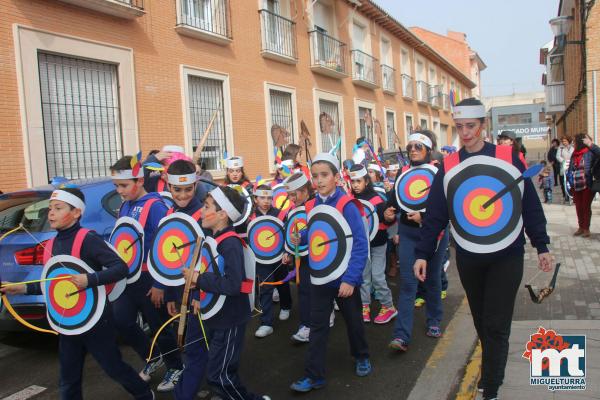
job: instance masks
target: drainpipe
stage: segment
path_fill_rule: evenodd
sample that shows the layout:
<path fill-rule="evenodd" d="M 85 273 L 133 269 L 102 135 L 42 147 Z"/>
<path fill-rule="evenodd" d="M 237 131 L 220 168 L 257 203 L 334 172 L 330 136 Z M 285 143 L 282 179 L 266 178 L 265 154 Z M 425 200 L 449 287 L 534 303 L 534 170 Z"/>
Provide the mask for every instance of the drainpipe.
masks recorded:
<path fill-rule="evenodd" d="M 597 115 L 597 72 L 595 69 L 592 73 L 593 87 L 593 125 L 594 143 L 597 143 L 598 124 Z"/>

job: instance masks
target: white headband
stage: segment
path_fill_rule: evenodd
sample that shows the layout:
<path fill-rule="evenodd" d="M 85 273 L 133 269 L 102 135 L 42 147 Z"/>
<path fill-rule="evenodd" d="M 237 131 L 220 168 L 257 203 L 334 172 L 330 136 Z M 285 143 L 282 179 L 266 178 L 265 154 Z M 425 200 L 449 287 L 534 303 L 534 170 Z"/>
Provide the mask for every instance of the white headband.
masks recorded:
<path fill-rule="evenodd" d="M 361 168 L 357 170 L 353 171 L 351 170 L 349 171 L 349 175 L 351 180 L 357 180 L 364 177 L 368 174 L 367 170 L 361 164 Z M 379 170 L 378 167 L 377 170 Z"/>
<path fill-rule="evenodd" d="M 400 165 L 398 164 L 393 164 L 389 165 L 387 170 L 390 171 L 396 171 L 400 169 Z"/>
<path fill-rule="evenodd" d="M 289 192 L 297 190 L 301 188 L 306 185 L 309 181 L 305 174 L 303 172 L 298 178 L 293 181 L 289 180 L 295 175 L 289 176 L 283 183 L 284 186 L 286 191 Z"/>
<path fill-rule="evenodd" d="M 256 197 L 271 197 L 273 196 L 273 192 L 272 190 L 262 189 L 258 189 L 254 191 L 253 194 Z"/>
<path fill-rule="evenodd" d="M 80 209 L 82 214 L 84 213 L 85 209 L 85 205 L 83 201 L 78 197 L 68 192 L 63 190 L 58 189 L 53 191 L 50 197 L 50 200 L 57 200 L 62 201 L 76 208 Z"/>
<path fill-rule="evenodd" d="M 378 167 L 380 166 L 376 164 L 369 164 L 367 169 L 370 170 L 378 172 L 380 172 L 381 173 L 383 169 L 383 173 L 386 173 L 386 168 L 382 167 Z"/>
<path fill-rule="evenodd" d="M 222 210 L 224 210 L 229 217 L 233 222 L 237 222 L 242 216 L 240 213 L 233 205 L 223 192 L 221 188 L 218 187 L 209 192 L 209 193 Z"/>
<path fill-rule="evenodd" d="M 115 171 L 112 171 L 111 176 L 112 180 L 119 179 L 123 179 L 127 180 L 128 179 L 132 179 L 143 178 L 144 176 L 144 169 L 140 168 L 136 177 L 133 174 L 133 170 L 131 169 Z"/>
<path fill-rule="evenodd" d="M 473 105 L 469 106 L 455 106 L 453 109 L 453 119 L 470 119 L 485 118 L 486 114 L 484 105 Z"/>
<path fill-rule="evenodd" d="M 194 173 L 190 174 L 185 174 L 181 175 L 169 174 L 167 180 L 169 184 L 182 186 L 192 184 L 196 182 L 197 180 L 197 175 Z"/>
<path fill-rule="evenodd" d="M 244 161 L 242 157 L 230 157 L 225 160 L 226 162 L 226 166 L 228 169 L 235 168 L 242 168 L 244 165 Z"/>
<path fill-rule="evenodd" d="M 169 152 L 180 153 L 184 153 L 184 148 L 180 146 L 176 145 L 164 145 L 162 149 L 163 152 Z"/>
<path fill-rule="evenodd" d="M 412 141 L 416 141 L 421 143 L 428 147 L 430 150 L 432 147 L 432 142 L 430 138 L 420 133 L 417 132 L 412 134 L 408 137 L 408 142 Z"/>
<path fill-rule="evenodd" d="M 324 153 L 320 153 L 315 156 L 312 161 L 313 164 L 317 162 L 322 161 L 328 162 L 334 166 L 337 172 L 340 168 L 339 160 L 333 155 L 329 153 L 325 152 Z"/>

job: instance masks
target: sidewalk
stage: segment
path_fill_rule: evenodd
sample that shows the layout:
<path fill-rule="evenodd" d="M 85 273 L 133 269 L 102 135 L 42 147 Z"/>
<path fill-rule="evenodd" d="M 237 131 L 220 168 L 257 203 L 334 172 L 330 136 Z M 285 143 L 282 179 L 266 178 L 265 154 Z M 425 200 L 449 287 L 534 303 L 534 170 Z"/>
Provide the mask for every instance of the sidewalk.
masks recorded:
<path fill-rule="evenodd" d="M 530 400 L 545 399 L 600 399 L 600 306 L 600 202 L 594 200 L 592 208 L 593 212 L 591 231 L 594 235 L 587 239 L 571 236 L 578 226 L 575 207 L 556 204 L 544 205 L 551 242 L 551 249 L 556 259 L 561 265 L 555 291 L 539 305 L 532 302 L 526 289 L 520 289 L 517 297 L 511 332 L 509 356 L 504 383 L 499 394 L 500 399 Z M 530 386 L 530 365 L 528 360 L 522 357 L 527 342 L 532 334 L 536 333 L 539 326 L 554 330 L 561 335 L 586 335 L 586 391 L 549 391 L 547 386 Z M 479 377 L 477 371 L 480 364 L 480 354 L 476 350 L 471 357 L 471 363 L 464 376 L 458 398 L 463 399 L 479 399 L 475 386 Z M 547 286 L 551 278 L 551 274 L 538 274 L 536 251 L 528 245 L 525 260 L 525 270 L 522 286 L 530 282 L 539 288 Z M 555 192 L 555 202 L 562 197 Z"/>

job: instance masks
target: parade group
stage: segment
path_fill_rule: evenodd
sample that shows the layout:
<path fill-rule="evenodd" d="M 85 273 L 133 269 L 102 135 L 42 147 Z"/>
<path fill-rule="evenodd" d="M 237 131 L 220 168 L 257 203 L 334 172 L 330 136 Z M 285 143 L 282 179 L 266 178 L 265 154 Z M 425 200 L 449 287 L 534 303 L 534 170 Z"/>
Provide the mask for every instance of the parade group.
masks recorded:
<path fill-rule="evenodd" d="M 57 188 L 50 197 L 48 220 L 57 235 L 45 245 L 44 268 L 40 282 L 2 285 L 2 294 L 44 294 L 51 331 L 59 334 L 60 392 L 62 399 L 81 399 L 83 367 L 87 352 L 93 356 L 105 372 L 136 399 L 153 399 L 155 395 L 149 384 L 152 375 L 165 364 L 167 373 L 156 390 L 171 391 L 176 399 L 193 399 L 205 384 L 223 399 L 269 399 L 267 395 L 252 394 L 241 381 L 239 371 L 247 325 L 253 316 L 261 321 L 254 335 L 261 339 L 273 334 L 276 301 L 280 302 L 279 320 L 290 318 L 292 288 L 297 287 L 297 307 L 300 325 L 291 340 L 308 344 L 304 368 L 290 390 L 304 393 L 325 386 L 328 339 L 337 309 L 344 319 L 356 376 L 363 377 L 377 371 L 369 356 L 369 345 L 382 345 L 365 336 L 364 323 L 393 324 L 386 343 L 392 351 L 409 352 L 413 329 L 435 339 L 442 336 L 443 297 L 450 236 L 454 243 L 456 265 L 483 350 L 480 388 L 485 399 L 495 399 L 503 382 L 515 296 L 523 277 L 525 231 L 539 255 L 539 268 L 547 272 L 553 268 L 544 214 L 531 177 L 540 169 L 529 168 L 513 147 L 488 143 L 483 139 L 485 109 L 477 99 L 466 99 L 454 106 L 453 115 L 461 144 L 460 150 L 445 148 L 443 160 L 436 148 L 435 137 L 429 130 L 410 133 L 406 145 L 407 163 L 383 162 L 365 138 L 357 140 L 352 159 L 341 162 L 333 152 L 316 154 L 306 166 L 299 161 L 300 146 L 290 144 L 277 158 L 275 178 L 250 180 L 245 174 L 243 157 L 227 157 L 224 183 L 213 183 L 178 146 L 167 146 L 143 160 L 140 155 L 124 156 L 110 168 L 112 180 L 123 202 L 109 243 L 78 223 L 87 206 L 83 193 L 71 183 Z M 117 342 L 118 336 L 147 363 L 140 373 L 123 361 Z M 399 278 L 399 294 L 395 300 L 385 278 L 390 253 Z M 415 299 L 426 308 L 426 326 L 413 328 Z M 147 336 L 138 320 L 140 313 L 152 334 Z"/>

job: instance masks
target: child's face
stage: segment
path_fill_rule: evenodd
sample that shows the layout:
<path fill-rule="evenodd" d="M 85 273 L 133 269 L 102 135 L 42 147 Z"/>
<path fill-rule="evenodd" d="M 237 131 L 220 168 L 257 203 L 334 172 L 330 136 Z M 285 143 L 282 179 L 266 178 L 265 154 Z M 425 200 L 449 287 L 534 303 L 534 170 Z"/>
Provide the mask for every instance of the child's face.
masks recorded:
<path fill-rule="evenodd" d="M 256 202 L 257 206 L 261 211 L 265 212 L 269 210 L 271 208 L 272 204 L 272 197 L 268 196 L 257 196 L 256 198 Z"/>
<path fill-rule="evenodd" d="M 302 189 L 295 190 L 288 192 L 288 196 L 290 201 L 297 205 L 300 205 L 306 202 L 308 199 L 309 194 L 307 189 L 301 188 Z"/>
<path fill-rule="evenodd" d="M 224 222 L 226 223 L 228 217 L 225 211 L 221 210 L 217 211 L 216 204 L 214 200 L 211 196 L 207 196 L 204 203 L 202 214 L 203 215 L 202 222 L 202 227 L 213 230 Z"/>
<path fill-rule="evenodd" d="M 65 229 L 73 225 L 81 216 L 81 210 L 76 208 L 71 207 L 70 205 L 63 201 L 57 200 L 51 200 L 49 204 L 48 219 L 51 228 L 57 230 Z"/>
<path fill-rule="evenodd" d="M 243 177 L 243 173 L 242 168 L 230 168 L 228 169 L 227 170 L 227 174 L 229 178 L 229 179 L 232 183 L 236 183 L 240 181 Z"/>
<path fill-rule="evenodd" d="M 179 208 L 183 208 L 187 206 L 191 201 L 195 195 L 196 184 L 184 185 L 169 185 L 169 189 L 175 203 Z"/>
<path fill-rule="evenodd" d="M 368 174 L 372 182 L 379 182 L 379 178 L 377 172 L 373 170 L 369 169 L 368 172 Z"/>
<path fill-rule="evenodd" d="M 121 197 L 123 201 L 127 201 L 136 200 L 140 197 L 143 192 L 143 185 L 144 181 L 143 178 L 140 178 L 136 180 L 130 179 L 113 179 L 114 184 L 117 192 Z"/>
<path fill-rule="evenodd" d="M 389 170 L 387 173 L 388 178 L 392 180 L 396 178 L 398 171 L 396 170 Z"/>
<path fill-rule="evenodd" d="M 311 165 L 311 172 L 314 183 L 319 194 L 325 196 L 329 195 L 335 191 L 336 187 L 336 182 L 340 177 L 339 173 L 333 173 L 331 168 L 329 164 L 325 162 L 319 162 Z"/>
<path fill-rule="evenodd" d="M 351 181 L 352 190 L 355 194 L 359 194 L 363 192 L 365 189 L 367 184 L 365 179 L 363 178 L 358 178 L 360 179 L 355 179 Z"/>

